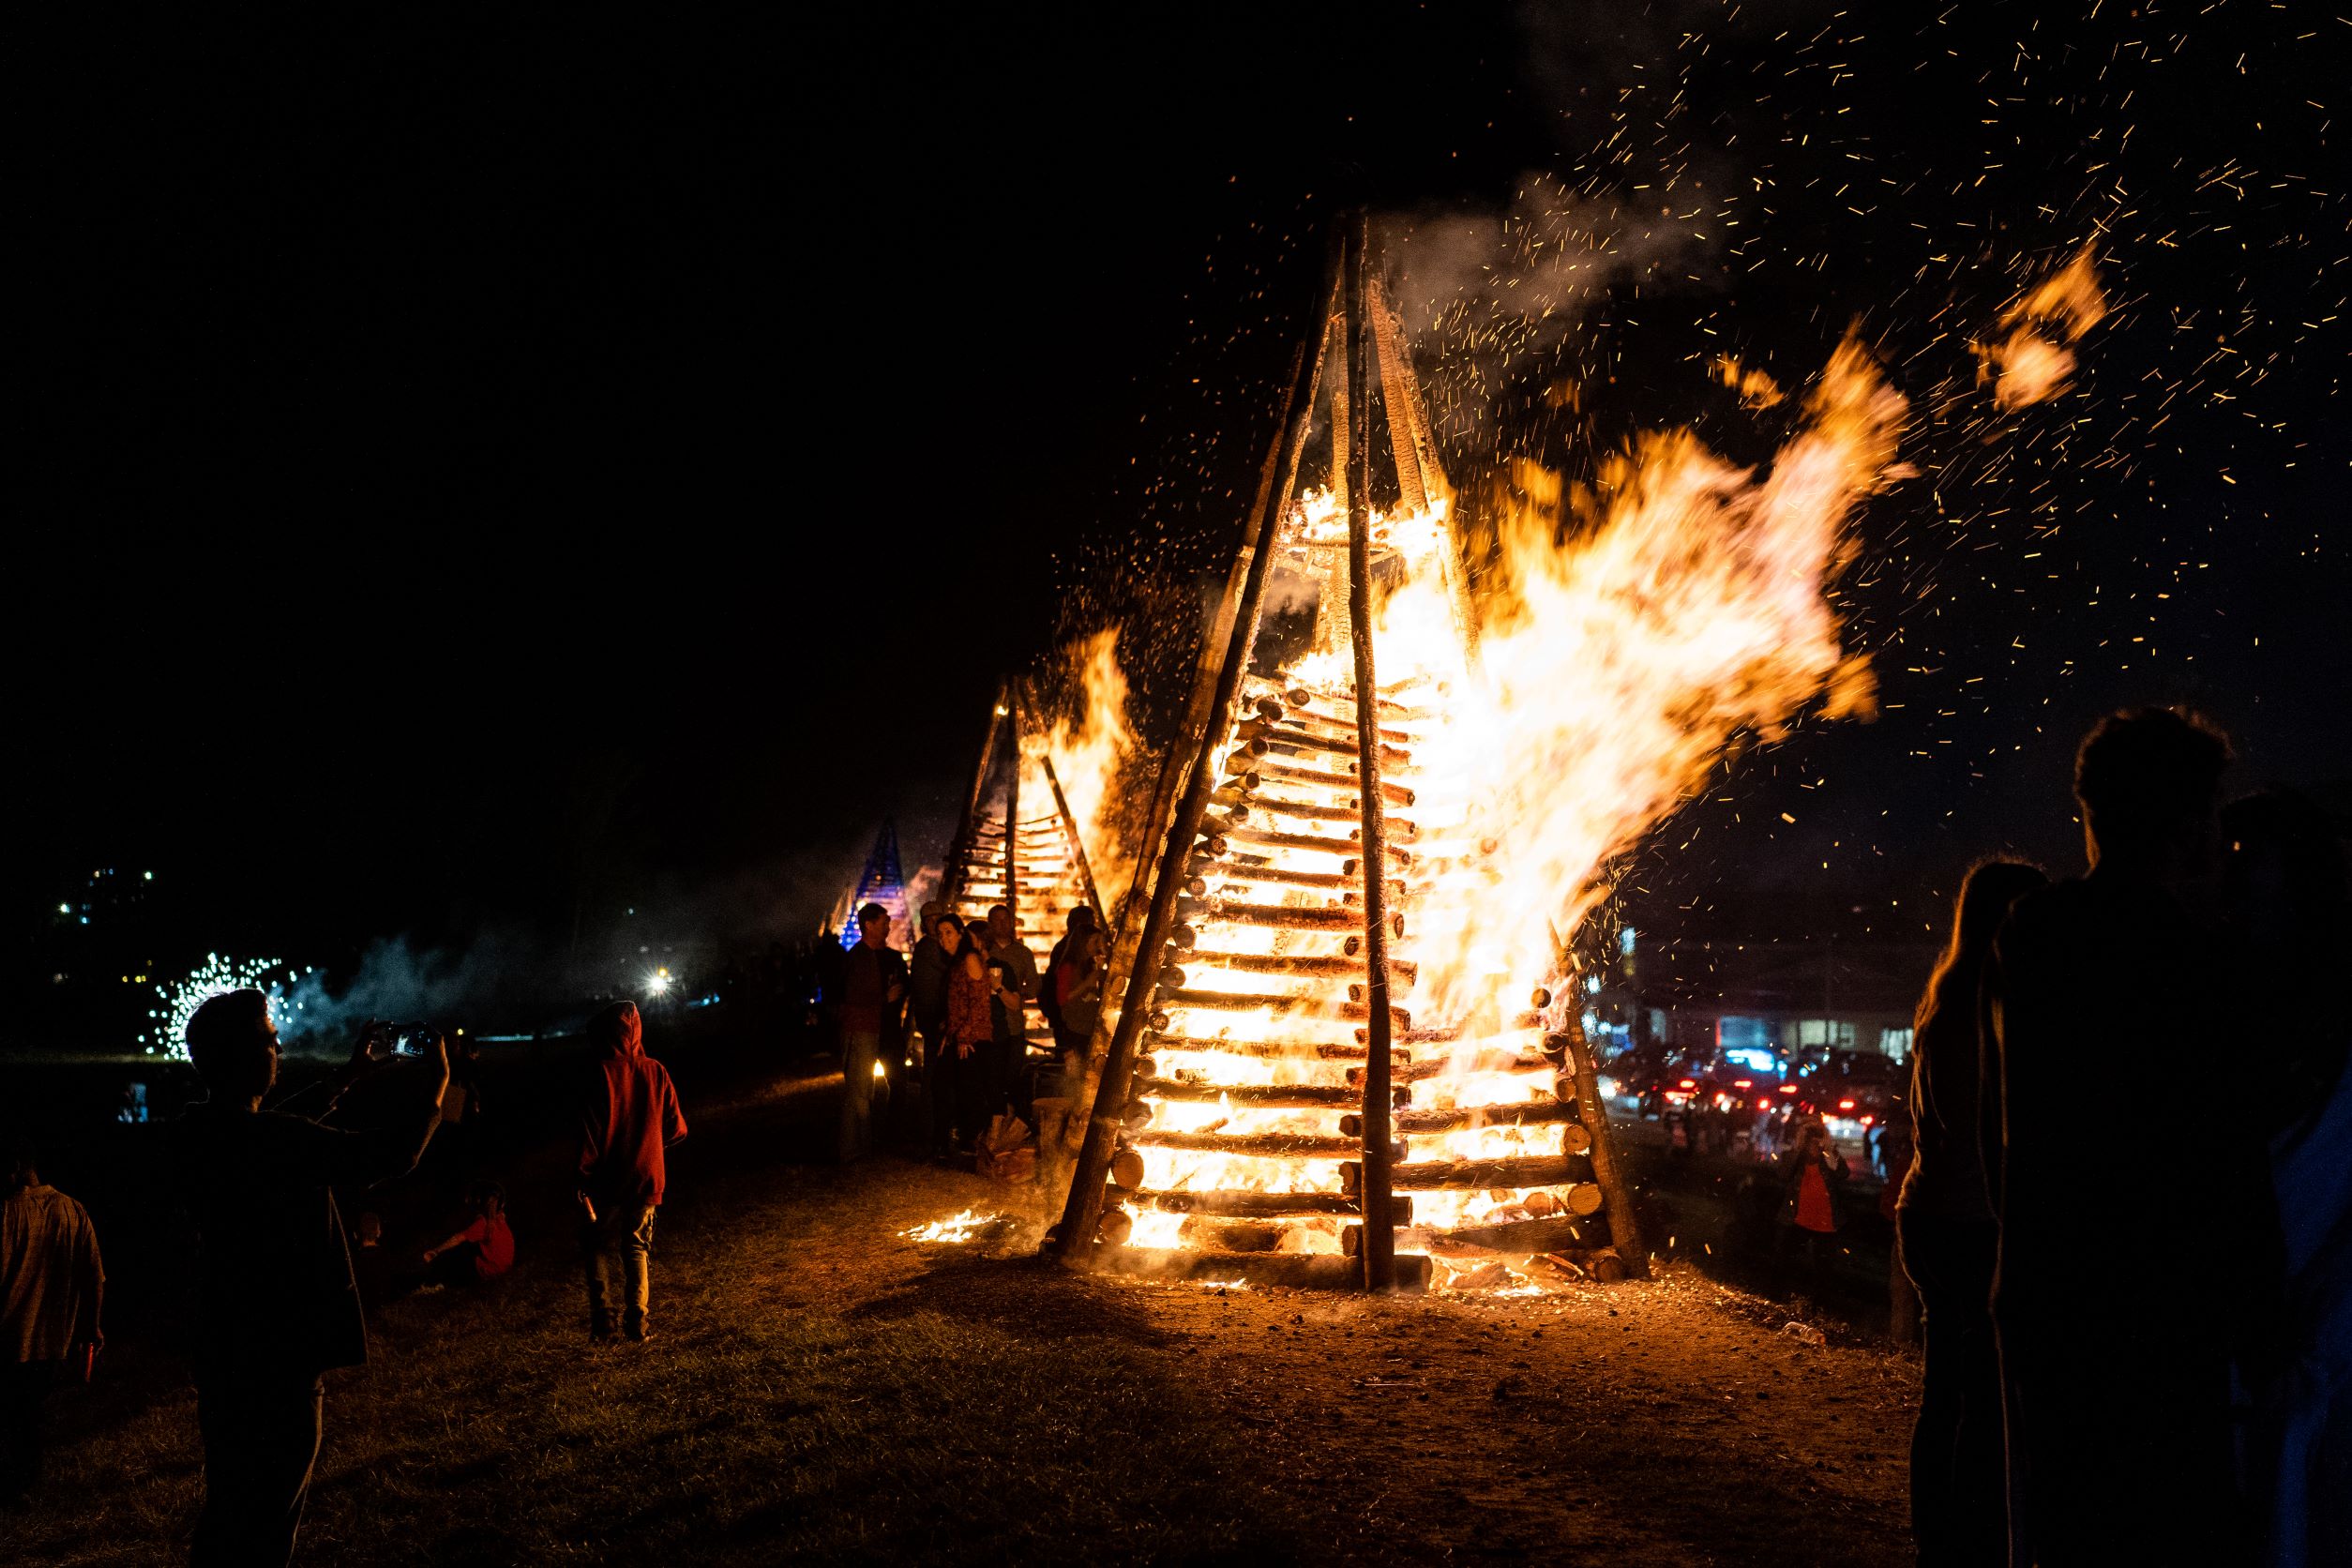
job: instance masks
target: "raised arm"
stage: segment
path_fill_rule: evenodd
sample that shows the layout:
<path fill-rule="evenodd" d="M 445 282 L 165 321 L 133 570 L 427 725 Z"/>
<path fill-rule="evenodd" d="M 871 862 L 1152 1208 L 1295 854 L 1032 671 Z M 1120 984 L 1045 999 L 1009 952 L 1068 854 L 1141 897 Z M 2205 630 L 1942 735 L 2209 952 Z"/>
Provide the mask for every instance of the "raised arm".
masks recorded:
<path fill-rule="evenodd" d="M 382 1127 L 358 1130 L 331 1127 L 299 1117 L 273 1117 L 274 1155 L 304 1178 L 333 1185 L 368 1186 L 406 1174 L 415 1168 L 439 1122 L 439 1105 L 447 1082 L 446 1043 L 436 1033 L 420 1063 L 425 1072 L 417 1086 L 418 1098 L 409 1114 L 395 1118 Z M 368 1066 L 369 1038 L 364 1032 L 339 1081 L 345 1085 Z"/>

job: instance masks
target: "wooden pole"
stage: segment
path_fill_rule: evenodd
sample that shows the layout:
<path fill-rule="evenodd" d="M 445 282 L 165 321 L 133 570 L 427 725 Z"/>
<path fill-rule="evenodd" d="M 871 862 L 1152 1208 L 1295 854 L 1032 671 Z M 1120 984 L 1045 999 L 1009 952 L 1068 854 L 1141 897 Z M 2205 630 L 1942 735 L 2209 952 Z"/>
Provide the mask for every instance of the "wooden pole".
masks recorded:
<path fill-rule="evenodd" d="M 1019 906 L 1018 899 L 1018 845 L 1019 837 L 1019 786 L 1022 768 L 1022 735 L 1021 693 L 1018 683 L 1007 682 L 1006 705 L 1009 709 L 1010 761 L 1005 824 L 1003 902 L 1015 929 L 1015 941 L 1018 941 Z M 1026 1018 L 1016 1020 L 1017 1033 L 1026 1035 Z"/>
<path fill-rule="evenodd" d="M 1296 475 L 1310 417 L 1321 356 L 1312 346 L 1321 339 L 1337 279 L 1338 248 L 1334 248 L 1306 342 L 1298 352 L 1256 500 L 1246 568 L 1220 668 L 1200 722 L 1180 743 L 1193 753 L 1190 770 L 1151 884 L 1149 904 L 1132 957 L 1117 1021 L 1089 1108 L 1085 1135 L 1056 1243 L 1057 1255 L 1075 1263 L 1090 1259 L 1104 1206 L 1106 1178 L 1122 1127 L 1140 1033 L 1148 1016 L 1161 955 L 1175 923 L 1175 904 L 1187 878 L 1186 867 L 1216 779 L 1214 749 L 1229 727 L 1229 716 L 1255 641 L 1275 538 Z"/>
<path fill-rule="evenodd" d="M 1381 280 L 1376 276 L 1367 281 L 1368 308 L 1380 355 L 1383 402 L 1389 422 L 1406 510 L 1412 511 L 1453 497 L 1436 460 L 1426 413 L 1401 325 Z M 1481 667 L 1478 626 L 1458 543 L 1462 521 L 1449 510 L 1440 554 L 1441 575 L 1466 663 L 1474 675 Z"/>
<path fill-rule="evenodd" d="M 1379 731 L 1378 689 L 1373 648 L 1369 522 L 1369 436 L 1366 372 L 1371 348 L 1365 287 L 1367 217 L 1360 210 L 1347 218 L 1343 276 L 1349 384 L 1349 611 L 1355 686 L 1361 837 L 1364 873 L 1362 897 L 1368 1057 L 1364 1080 L 1361 1119 L 1364 1286 L 1376 1293 L 1395 1290 L 1396 1276 L 1391 1184 L 1391 1074 L 1385 810 L 1380 775 L 1384 748 Z"/>
<path fill-rule="evenodd" d="M 975 846 L 976 816 L 1008 705 L 1009 685 L 1001 684 L 991 713 L 989 724 L 980 751 L 963 816 L 950 848 L 941 900 L 951 907 L 961 891 L 966 879 L 966 864 Z"/>
<path fill-rule="evenodd" d="M 1106 913 L 1073 816 L 1049 757 L 1041 757 L 1043 771 L 1070 847 L 1074 864 L 1088 905 L 1094 912 L 1098 926 L 1103 924 Z"/>
<path fill-rule="evenodd" d="M 1618 1158 L 1606 1108 L 1599 1091 L 1597 1071 L 1583 1030 L 1575 984 L 1576 969 L 1568 964 L 1569 991 L 1563 1033 L 1567 1036 L 1569 1063 L 1575 1081 L 1583 1124 L 1591 1138 L 1588 1153 L 1595 1184 L 1605 1199 L 1614 1248 L 1633 1278 L 1648 1278 L 1651 1258 L 1642 1240 L 1629 1188 Z"/>
<path fill-rule="evenodd" d="M 1088 1040 L 1081 1075 L 1063 1138 L 1048 1151 L 1041 1140 L 1040 1188 L 1047 1208 L 1067 1207 L 1067 1183 L 1081 1147 L 1121 1014 L 1108 1003 L 1121 992 L 1135 966 L 1147 901 L 1137 897 L 1138 877 L 1147 865 L 1151 848 L 1172 824 L 1182 770 L 1171 752 L 1159 770 L 1150 808 L 1138 826 L 1131 860 L 1138 867 L 1110 913 L 1117 926 L 1108 935 L 1101 1008 Z M 1180 735 L 1194 735 L 1205 728 L 1252 556 L 1256 511 L 1254 507 L 1233 558 L 1217 611 L 1203 631 L 1195 681 Z M 1273 485 L 1277 453 L 1270 446 L 1259 503 Z M 1158 955 L 1154 952 L 1149 971 L 1156 971 Z"/>

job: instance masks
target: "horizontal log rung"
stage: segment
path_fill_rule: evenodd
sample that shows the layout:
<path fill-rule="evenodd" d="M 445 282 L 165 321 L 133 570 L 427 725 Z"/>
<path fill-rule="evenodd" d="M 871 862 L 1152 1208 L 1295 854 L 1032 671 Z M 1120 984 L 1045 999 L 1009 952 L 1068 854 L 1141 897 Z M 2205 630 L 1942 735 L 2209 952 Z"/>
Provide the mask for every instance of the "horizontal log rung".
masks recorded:
<path fill-rule="evenodd" d="M 1441 1109 L 1428 1108 L 1393 1112 L 1393 1132 L 1420 1134 L 1578 1123 L 1576 1106 L 1556 1101 Z M 1360 1117 L 1342 1117 L 1342 1134 L 1360 1134 Z"/>
<path fill-rule="evenodd" d="M 1134 1092 L 1145 1097 L 1170 1101 L 1216 1103 L 1226 1100 L 1240 1108 L 1353 1108 L 1362 1105 L 1361 1090 L 1340 1085 L 1214 1085 L 1170 1078 L 1147 1078 L 1137 1079 Z"/>
<path fill-rule="evenodd" d="M 1291 762 L 1261 758 L 1254 766 L 1264 778 L 1291 780 L 1334 789 L 1353 792 L 1360 788 L 1360 780 L 1351 774 L 1336 774 L 1304 767 Z M 1382 784 L 1383 798 L 1393 803 L 1410 807 L 1415 804 L 1415 793 L 1410 787 L 1384 780 Z"/>
<path fill-rule="evenodd" d="M 1219 1154 L 1245 1158 L 1294 1159 L 1303 1158 L 1346 1158 L 1362 1155 L 1362 1138 L 1312 1134 L 1180 1132 L 1146 1128 L 1129 1135 L 1128 1140 L 1132 1147 Z M 1407 1151 L 1401 1139 L 1393 1145 L 1395 1158 L 1402 1161 Z"/>
<path fill-rule="evenodd" d="M 1347 1290 L 1363 1289 L 1362 1262 L 1337 1254 L 1260 1253 L 1097 1246 L 1091 1258 L 1097 1266 L 1135 1276 L 1167 1281 L 1205 1283 L 1226 1281 L 1259 1286 Z M 1396 1259 L 1397 1289 L 1401 1291 L 1419 1294 L 1427 1289 L 1433 1267 L 1425 1255 L 1405 1255 Z"/>
<path fill-rule="evenodd" d="M 1352 978 L 1364 974 L 1365 959 L 1342 956 L 1301 956 L 1241 953 L 1195 947 L 1184 955 L 1183 961 L 1188 970 L 1202 968 L 1245 972 L 1313 977 Z M 1417 964 L 1411 960 L 1391 958 L 1389 965 L 1391 975 L 1410 980 L 1417 976 Z"/>
<path fill-rule="evenodd" d="M 1354 1214 L 1360 1212 L 1360 1199 L 1344 1194 L 1328 1192 L 1289 1193 L 1235 1189 L 1185 1189 L 1159 1191 L 1146 1190 L 1133 1195 L 1136 1207 L 1169 1213 L 1212 1214 L 1224 1217 L 1272 1218 Z M 1394 1201 L 1409 1217 L 1411 1199 L 1400 1197 Z M 1410 1223 L 1408 1216 L 1397 1223 Z"/>
<path fill-rule="evenodd" d="M 1216 1037 L 1176 1035 L 1161 1032 L 1154 1034 L 1153 1049 L 1174 1052 L 1188 1051 L 1228 1054 L 1259 1058 L 1351 1062 L 1368 1061 L 1368 1048 L 1363 1043 L 1237 1040 Z M 1392 1062 L 1401 1065 L 1410 1059 L 1408 1051 L 1392 1047 Z"/>

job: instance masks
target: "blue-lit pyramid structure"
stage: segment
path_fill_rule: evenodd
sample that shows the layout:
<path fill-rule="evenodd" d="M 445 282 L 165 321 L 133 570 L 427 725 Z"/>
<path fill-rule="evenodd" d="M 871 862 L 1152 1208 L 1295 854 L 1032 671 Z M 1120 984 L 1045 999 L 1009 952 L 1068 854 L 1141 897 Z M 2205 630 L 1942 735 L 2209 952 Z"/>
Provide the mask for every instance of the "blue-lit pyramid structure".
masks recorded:
<path fill-rule="evenodd" d="M 833 924 L 843 947 L 854 946 L 859 939 L 855 912 L 868 902 L 880 903 L 890 913 L 893 945 L 905 949 L 912 924 L 899 855 L 895 819 L 886 817 L 882 822 L 858 880 L 837 909 Z"/>

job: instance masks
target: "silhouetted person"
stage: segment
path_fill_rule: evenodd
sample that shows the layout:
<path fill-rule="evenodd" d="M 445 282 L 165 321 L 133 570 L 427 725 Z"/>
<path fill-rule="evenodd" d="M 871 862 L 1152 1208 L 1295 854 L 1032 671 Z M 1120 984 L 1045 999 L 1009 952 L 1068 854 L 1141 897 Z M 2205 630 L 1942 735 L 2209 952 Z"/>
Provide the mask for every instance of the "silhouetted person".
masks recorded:
<path fill-rule="evenodd" d="M 1901 1258 L 1924 1308 L 1923 1377 L 1911 1453 L 1912 1515 L 1922 1564 L 1998 1564 L 2006 1556 L 2007 1516 L 2000 1377 L 1990 1303 L 1999 1235 L 1982 1157 L 1978 1026 L 1978 988 L 1995 935 L 2014 899 L 2046 886 L 2049 880 L 2033 866 L 1994 859 L 1970 869 L 1956 898 L 1952 934 L 1915 1011 L 1911 1105 L 1914 1156 L 1895 1206 Z"/>
<path fill-rule="evenodd" d="M 872 1106 L 878 1082 L 888 1082 L 887 1073 L 903 1055 L 899 1025 L 907 999 L 909 975 L 905 960 L 887 945 L 890 917 L 882 905 L 869 901 L 858 912 L 860 939 L 842 959 L 838 1052 L 844 1077 L 836 1148 L 837 1157 L 845 1164 L 866 1154 L 872 1143 Z"/>
<path fill-rule="evenodd" d="M 1028 1063 L 1027 1005 L 1039 994 L 1039 973 L 1034 957 L 1018 932 L 1011 909 L 1002 904 L 991 907 L 986 926 L 990 964 L 998 971 L 999 997 L 996 1004 L 998 1015 L 999 1084 L 1005 1099 L 1002 1108 L 1012 1108 L 1026 1119 L 1034 1119 L 1031 1095 L 1033 1084 Z"/>
<path fill-rule="evenodd" d="M 441 1104 L 441 1123 L 431 1147 L 435 1155 L 458 1167 L 480 1160 L 484 1153 L 484 1110 L 479 1084 L 479 1047 L 468 1033 L 461 1028 L 449 1033 L 450 1079 Z"/>
<path fill-rule="evenodd" d="M 351 1258 L 355 1281 L 365 1308 L 376 1309 L 401 1292 L 405 1285 L 398 1276 L 390 1249 L 384 1244 L 383 1221 L 380 1214 L 369 1210 L 359 1214 L 354 1232 Z"/>
<path fill-rule="evenodd" d="M 2025 1560 L 2044 1565 L 2239 1561 L 2251 1537 L 2236 1490 L 2229 1400 L 2232 1349 L 2255 1364 L 2268 1360 L 2266 1302 L 2277 1293 L 2279 1241 L 2262 1148 L 2239 1096 L 2213 1082 L 2207 1060 L 2214 951 L 2204 934 L 2216 868 L 2215 807 L 2229 747 L 2221 733 L 2168 710 L 2138 710 L 2103 720 L 2080 747 L 2074 775 L 2091 867 L 2088 875 L 2019 898 L 1996 937 L 1983 983 L 1986 1110 L 2000 1138 L 1986 1165 L 2000 1231 L 1994 1308 L 2007 1405 L 2013 1529 Z"/>
<path fill-rule="evenodd" d="M 988 944 L 994 958 L 1004 966 L 1006 988 L 1016 991 L 1023 1003 L 1036 998 L 1039 987 L 1039 977 L 1034 957 L 1018 936 L 1012 912 L 1007 905 L 992 906 L 988 914 Z"/>
<path fill-rule="evenodd" d="M 610 1003 L 589 1021 L 588 1037 L 597 1059 L 583 1099 L 577 1196 L 580 1217 L 592 1338 L 601 1344 L 613 1340 L 616 1327 L 633 1342 L 647 1339 L 651 1249 L 656 1218 L 666 1187 L 666 1149 L 687 1135 L 678 1098 L 665 1067 L 643 1052 L 641 1018 L 633 1001 Z"/>
<path fill-rule="evenodd" d="M 431 1037 L 405 1107 L 364 1132 L 336 1128 L 308 1118 L 260 1109 L 279 1070 L 279 1041 L 264 993 L 248 988 L 215 996 L 197 1008 L 185 1032 L 190 1059 L 209 1093 L 173 1126 L 179 1183 L 199 1233 L 199 1274 L 194 1365 L 205 1469 L 205 1498 L 190 1557 L 196 1564 L 283 1563 L 292 1553 L 322 1432 L 324 1372 L 367 1360 L 362 1308 L 332 1187 L 369 1185 L 413 1170 L 433 1130 L 447 1072 L 445 1042 Z M 372 1024 L 362 1034 L 321 1116 L 372 1061 L 381 1043 Z"/>
<path fill-rule="evenodd" d="M 1086 924 L 1074 926 L 1046 980 L 1056 996 L 1059 1021 L 1056 1037 L 1064 1049 L 1077 1051 L 1082 1059 L 1101 1014 L 1106 972 L 1104 959 L 1106 938 L 1090 918 Z"/>
<path fill-rule="evenodd" d="M 100 1326 L 104 1274 L 95 1230 L 81 1203 L 41 1182 L 29 1145 L 11 1136 L 0 1149 L 0 1507 L 23 1502 L 39 1478 L 44 1408 L 49 1392 L 60 1381 L 87 1380 L 92 1360 L 104 1341 Z"/>
<path fill-rule="evenodd" d="M 930 928 L 937 944 L 941 965 L 935 1008 L 924 1021 L 926 1098 L 929 1108 L 932 1153 L 942 1158 L 954 1153 L 964 1056 L 955 1048 L 950 1021 L 956 1015 L 955 998 L 962 970 L 966 942 L 961 919 L 942 911 L 933 918 Z M 986 1018 L 985 997 L 981 999 L 980 1017 Z"/>
<path fill-rule="evenodd" d="M 939 923 L 948 911 L 937 900 L 925 903 L 921 911 L 921 934 L 909 961 L 909 1018 L 922 1038 L 926 1069 L 941 1040 L 945 1013 L 947 978 L 954 962 L 954 954 L 939 932 Z M 956 938 L 960 944 L 960 924 Z"/>
<path fill-rule="evenodd" d="M 2224 862 L 2223 895 L 2234 983 L 2234 1011 L 2263 1042 L 2269 1064 L 2261 1094 L 2265 1133 L 2284 1133 L 2305 1122 L 2324 1104 L 2343 1073 L 2352 1038 L 2339 997 L 2352 937 L 2347 930 L 2345 851 L 2327 816 L 2312 800 L 2276 787 L 2234 801 L 2221 812 Z"/>
<path fill-rule="evenodd" d="M 996 1009 L 993 1004 L 997 990 L 977 922 L 963 930 L 962 942 L 949 981 L 944 1046 L 940 1057 L 946 1097 L 943 1112 L 935 1100 L 934 1132 L 945 1132 L 948 1151 L 972 1144 L 986 1129 L 1003 1101 L 997 1086 Z"/>
<path fill-rule="evenodd" d="M 2254 1096 L 2266 1112 L 2285 1262 L 2284 1336 L 2275 1376 L 2255 1385 L 2251 1470 L 2269 1530 L 2269 1561 L 2283 1568 L 2352 1562 L 2352 1072 L 2346 1065 L 2346 1027 L 2338 993 L 2352 966 L 2352 904 L 2344 847 L 2323 812 L 2300 796 L 2273 789 L 2234 803 L 2222 815 L 2232 959 L 2254 1032 L 2273 1061 Z"/>
<path fill-rule="evenodd" d="M 1094 1022 L 1092 1017 L 1074 1021 L 1063 1012 L 1063 997 L 1076 982 L 1064 972 L 1075 961 L 1083 965 L 1088 938 L 1095 931 L 1097 922 L 1092 906 L 1079 903 L 1067 912 L 1065 933 L 1050 951 L 1046 968 L 1039 981 L 1037 999 L 1060 1051 L 1084 1050 Z M 1098 978 L 1092 988 L 1099 995 Z M 1079 972 L 1082 975 L 1093 966 L 1084 966 Z"/>

